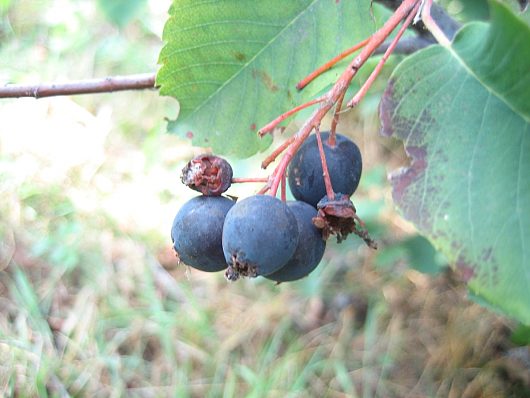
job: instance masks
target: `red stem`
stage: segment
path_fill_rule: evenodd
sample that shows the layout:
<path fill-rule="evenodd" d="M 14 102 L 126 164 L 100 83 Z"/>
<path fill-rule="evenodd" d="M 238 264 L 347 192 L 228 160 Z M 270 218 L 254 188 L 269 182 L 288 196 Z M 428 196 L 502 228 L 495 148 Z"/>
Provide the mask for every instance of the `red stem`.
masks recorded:
<path fill-rule="evenodd" d="M 324 99 L 318 98 L 298 106 L 286 112 L 275 119 L 262 128 L 258 132 L 259 136 L 262 137 L 268 133 L 271 133 L 277 125 L 292 115 L 310 106 L 320 102 Z"/>
<path fill-rule="evenodd" d="M 268 190 L 269 192 L 270 186 L 267 184 L 258 191 L 257 194 L 265 194 Z"/>
<path fill-rule="evenodd" d="M 336 143 L 336 129 L 338 122 L 339 118 L 339 114 L 341 110 L 343 101 L 346 93 L 346 91 L 344 91 L 338 100 L 335 109 L 334 114 L 331 125 L 330 133 L 328 139 L 328 144 L 332 147 L 334 147 Z"/>
<path fill-rule="evenodd" d="M 326 192 L 328 200 L 334 200 L 334 193 L 331 182 L 328 169 L 324 150 L 320 133 L 319 128 L 316 128 L 316 135 L 318 147 L 322 165 L 324 182 L 325 184 Z"/>
<path fill-rule="evenodd" d="M 326 63 L 315 70 L 299 82 L 296 86 L 297 90 L 301 90 L 317 77 L 326 71 L 330 69 L 336 64 L 345 58 L 366 45 L 369 42 L 370 38 L 367 38 L 354 46 L 348 49 L 336 56 Z"/>
<path fill-rule="evenodd" d="M 410 13 L 399 30 L 395 37 L 392 41 L 379 62 L 368 78 L 353 98 L 348 102 L 347 107 L 352 108 L 356 106 L 365 96 L 375 80 L 381 71 L 383 67 L 386 62 L 401 38 L 405 31 L 412 21 L 418 11 L 421 3 L 418 3 Z"/>
<path fill-rule="evenodd" d="M 274 161 L 275 161 L 278 156 L 295 140 L 295 136 L 294 135 L 290 137 L 274 150 L 268 157 L 263 160 L 261 167 L 265 169 Z"/>
<path fill-rule="evenodd" d="M 281 199 L 285 204 L 286 200 L 286 175 L 285 172 L 282 176 L 281 181 Z"/>
<path fill-rule="evenodd" d="M 321 105 L 304 124 L 295 137 L 294 141 L 283 156 L 273 174 L 273 178 L 270 190 L 272 195 L 275 196 L 281 180 L 281 176 L 285 171 L 289 163 L 296 152 L 315 126 L 318 126 L 323 118 L 346 90 L 352 79 L 360 68 L 372 54 L 375 50 L 391 33 L 401 20 L 407 17 L 410 12 L 420 0 L 404 0 L 401 4 L 380 29 L 371 36 L 367 44 L 360 53 L 350 64 L 342 74 L 328 93 L 324 96 L 324 100 Z"/>
<path fill-rule="evenodd" d="M 259 177 L 251 178 L 253 177 L 249 178 L 232 178 L 232 183 L 247 183 L 264 182 L 268 182 L 268 177 Z"/>

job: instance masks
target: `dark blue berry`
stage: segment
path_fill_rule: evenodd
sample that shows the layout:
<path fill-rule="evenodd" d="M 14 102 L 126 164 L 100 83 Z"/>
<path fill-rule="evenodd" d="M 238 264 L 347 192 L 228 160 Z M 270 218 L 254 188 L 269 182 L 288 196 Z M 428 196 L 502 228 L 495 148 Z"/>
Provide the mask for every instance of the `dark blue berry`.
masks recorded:
<path fill-rule="evenodd" d="M 314 134 L 305 141 L 291 161 L 288 171 L 288 182 L 292 193 L 295 198 L 310 204 L 314 207 L 326 194 L 321 160 L 316 138 Z M 321 133 L 325 156 L 333 190 L 349 196 L 354 193 L 359 183 L 362 170 L 362 160 L 360 151 L 356 144 L 343 135 L 336 134 L 336 141 L 334 146 L 330 146 L 328 142 L 329 132 Z"/>
<path fill-rule="evenodd" d="M 299 234 L 299 242 L 294 254 L 288 262 L 279 270 L 265 277 L 278 282 L 284 282 L 297 280 L 308 275 L 317 267 L 321 260 L 325 250 L 326 244 L 322 237 L 321 231 L 314 226 L 312 220 L 317 214 L 317 210 L 305 202 L 300 201 L 288 202 L 288 207 L 296 217 Z"/>
<path fill-rule="evenodd" d="M 236 280 L 241 276 L 254 277 L 260 275 L 268 275 L 276 271 L 286 264 L 294 253 L 299 240 L 297 222 L 295 216 L 285 203 L 269 195 L 255 195 L 237 202 L 227 214 L 223 230 L 222 244 L 226 261 L 229 266 L 225 277 L 230 280 Z"/>
<path fill-rule="evenodd" d="M 171 235 L 173 242 L 173 246 L 180 260 L 185 264 L 203 271 L 213 272 L 222 270 L 227 267 L 222 247 L 222 231 L 226 215 L 235 202 L 224 197 L 218 196 L 200 196 L 192 199 L 184 204 L 177 214 L 172 225 Z"/>

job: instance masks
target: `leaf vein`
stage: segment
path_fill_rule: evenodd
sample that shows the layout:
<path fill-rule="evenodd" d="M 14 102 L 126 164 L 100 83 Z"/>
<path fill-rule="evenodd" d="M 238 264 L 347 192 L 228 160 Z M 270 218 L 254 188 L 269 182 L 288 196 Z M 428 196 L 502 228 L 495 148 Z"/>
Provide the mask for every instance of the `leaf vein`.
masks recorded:
<path fill-rule="evenodd" d="M 284 25 L 280 24 L 276 24 L 259 20 L 251 20 L 241 19 L 237 20 L 236 19 L 232 20 L 218 20 L 197 24 L 183 28 L 177 28 L 171 32 L 179 33 L 191 31 L 196 29 L 219 25 L 244 25 L 261 26 L 278 28 Z"/>
<path fill-rule="evenodd" d="M 240 39 L 220 40 L 207 42 L 207 43 L 198 44 L 198 45 L 179 48 L 168 53 L 164 55 L 164 59 L 173 57 L 174 55 L 181 54 L 186 52 L 193 51 L 198 49 L 227 44 L 241 43 L 262 45 L 266 43 L 266 42 L 258 40 L 251 40 L 242 38 Z"/>

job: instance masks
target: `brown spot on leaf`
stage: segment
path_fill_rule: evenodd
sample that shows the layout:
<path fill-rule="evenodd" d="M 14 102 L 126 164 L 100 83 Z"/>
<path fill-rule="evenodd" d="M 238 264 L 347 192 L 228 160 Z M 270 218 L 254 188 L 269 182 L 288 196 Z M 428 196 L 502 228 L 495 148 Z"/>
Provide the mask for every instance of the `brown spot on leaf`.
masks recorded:
<path fill-rule="evenodd" d="M 255 79 L 260 79 L 269 91 L 274 92 L 278 91 L 279 87 L 275 84 L 271 76 L 266 72 L 262 70 L 254 69 L 252 71 L 252 77 Z"/>
<path fill-rule="evenodd" d="M 394 83 L 396 83 L 392 80 L 389 80 L 387 84 L 386 88 L 382 96 L 379 108 L 379 113 L 381 124 L 380 134 L 384 136 L 389 137 L 393 135 L 394 131 L 392 127 L 392 117 L 396 104 L 393 97 Z"/>
<path fill-rule="evenodd" d="M 489 248 L 484 249 L 481 254 L 481 258 L 484 262 L 488 262 L 492 257 L 493 252 L 493 248 L 491 247 L 487 247 Z"/>
<path fill-rule="evenodd" d="M 245 54 L 241 52 L 237 51 L 235 51 L 234 54 L 235 59 L 241 62 L 247 61 L 246 60 L 247 58 Z"/>
<path fill-rule="evenodd" d="M 255 125 L 257 124 L 253 123 L 250 125 L 250 130 L 253 131 L 255 131 L 257 126 Z"/>
<path fill-rule="evenodd" d="M 398 111 L 396 109 L 403 99 L 404 94 L 408 96 L 413 95 L 414 90 L 410 91 L 405 94 L 401 93 L 395 93 L 394 81 L 390 80 L 383 94 L 380 104 L 379 113 L 381 124 L 380 134 L 387 137 L 394 136 L 406 141 L 407 145 L 418 146 L 424 145 L 424 138 L 427 131 L 433 129 L 433 125 L 436 124 L 436 119 L 427 107 L 424 107 L 419 114 L 407 117 Z"/>
<path fill-rule="evenodd" d="M 460 278 L 466 283 L 468 283 L 475 275 L 475 268 L 469 264 L 463 256 L 459 256 L 456 262 L 456 271 Z"/>
<path fill-rule="evenodd" d="M 393 187 L 393 197 L 396 202 L 400 202 L 406 191 L 412 184 L 421 178 L 427 166 L 426 151 L 424 148 L 416 147 L 407 147 L 407 152 L 411 158 L 411 163 L 410 167 L 398 170 L 391 175 L 391 180 Z"/>

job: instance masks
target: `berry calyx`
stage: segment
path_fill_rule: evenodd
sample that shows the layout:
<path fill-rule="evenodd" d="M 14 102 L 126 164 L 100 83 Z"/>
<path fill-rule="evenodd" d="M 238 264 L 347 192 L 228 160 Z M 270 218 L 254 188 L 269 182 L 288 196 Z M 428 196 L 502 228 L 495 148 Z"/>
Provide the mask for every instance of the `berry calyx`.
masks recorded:
<path fill-rule="evenodd" d="M 317 207 L 318 211 L 317 215 L 313 220 L 314 225 L 318 228 L 322 230 L 322 237 L 327 240 L 330 235 L 336 235 L 338 244 L 345 240 L 348 234 L 353 233 L 361 237 L 368 246 L 377 250 L 377 244 L 369 235 L 367 230 L 365 229 L 364 222 L 357 216 L 355 207 L 347 195 L 340 193 L 334 193 L 335 198 L 331 200 L 326 196 L 318 203 Z"/>

